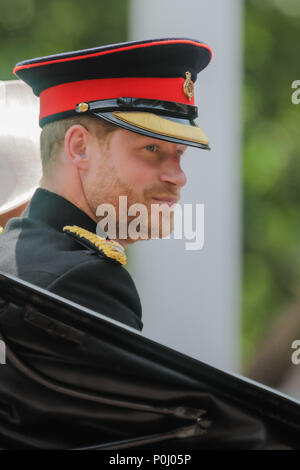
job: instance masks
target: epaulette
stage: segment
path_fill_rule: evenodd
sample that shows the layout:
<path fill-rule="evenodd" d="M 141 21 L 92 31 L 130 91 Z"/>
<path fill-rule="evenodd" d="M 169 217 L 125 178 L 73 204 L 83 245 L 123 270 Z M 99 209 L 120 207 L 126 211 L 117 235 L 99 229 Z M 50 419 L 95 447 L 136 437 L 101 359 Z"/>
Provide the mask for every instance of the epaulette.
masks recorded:
<path fill-rule="evenodd" d="M 77 240 L 82 244 L 100 253 L 105 255 L 107 258 L 112 259 L 118 262 L 122 265 L 126 265 L 127 261 L 127 257 L 123 246 L 114 240 L 107 239 L 99 236 L 98 235 L 80 227 L 73 225 L 75 226 L 64 226 L 63 231 L 72 237 Z"/>
<path fill-rule="evenodd" d="M 3 231 L 3 228 L 4 227 L 0 226 L 0 235 Z"/>

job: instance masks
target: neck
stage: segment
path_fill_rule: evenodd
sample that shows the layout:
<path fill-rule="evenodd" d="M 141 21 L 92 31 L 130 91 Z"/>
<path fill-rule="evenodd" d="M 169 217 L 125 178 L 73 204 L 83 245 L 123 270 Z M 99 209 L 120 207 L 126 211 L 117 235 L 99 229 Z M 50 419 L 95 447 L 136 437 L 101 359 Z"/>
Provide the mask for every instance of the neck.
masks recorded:
<path fill-rule="evenodd" d="M 42 188 L 57 194 L 71 202 L 74 205 L 84 212 L 93 220 L 97 223 L 97 217 L 90 208 L 82 192 L 78 192 L 75 196 L 71 191 L 61 189 L 61 187 L 48 181 L 42 180 L 40 186 Z M 65 186 L 68 188 L 68 185 Z"/>
<path fill-rule="evenodd" d="M 61 190 L 53 184 L 46 181 L 41 181 L 40 187 L 47 190 L 57 194 L 62 197 L 66 199 L 77 207 L 84 212 L 93 220 L 97 223 L 99 222 L 99 217 L 96 216 L 90 208 L 85 198 L 80 197 L 76 198 L 71 194 L 66 191 Z M 129 244 L 134 242 L 127 239 L 114 238 L 113 240 L 117 242 L 124 248 Z M 104 237 L 104 232 L 103 235 Z"/>

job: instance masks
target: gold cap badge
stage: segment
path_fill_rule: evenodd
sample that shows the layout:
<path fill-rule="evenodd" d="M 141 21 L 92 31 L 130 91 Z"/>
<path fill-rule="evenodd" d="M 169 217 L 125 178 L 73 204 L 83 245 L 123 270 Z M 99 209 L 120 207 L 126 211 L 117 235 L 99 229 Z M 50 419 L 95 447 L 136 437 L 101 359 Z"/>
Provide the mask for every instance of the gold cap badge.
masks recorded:
<path fill-rule="evenodd" d="M 186 77 L 183 86 L 184 92 L 190 101 L 194 95 L 194 85 L 192 80 L 191 79 L 191 74 L 188 70 L 187 72 L 185 72 Z"/>
<path fill-rule="evenodd" d="M 80 112 L 84 112 L 88 111 L 89 107 L 89 104 L 84 102 L 81 102 L 78 106 L 78 111 Z"/>

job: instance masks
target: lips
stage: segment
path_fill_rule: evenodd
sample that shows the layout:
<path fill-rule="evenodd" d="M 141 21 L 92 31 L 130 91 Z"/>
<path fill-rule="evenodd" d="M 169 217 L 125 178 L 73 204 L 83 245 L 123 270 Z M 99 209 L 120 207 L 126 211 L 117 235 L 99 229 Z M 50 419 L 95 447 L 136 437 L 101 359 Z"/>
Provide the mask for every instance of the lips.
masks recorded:
<path fill-rule="evenodd" d="M 177 203 L 179 199 L 175 198 L 165 197 L 159 197 L 155 198 L 151 198 L 155 201 L 156 204 L 166 204 L 170 207 Z"/>

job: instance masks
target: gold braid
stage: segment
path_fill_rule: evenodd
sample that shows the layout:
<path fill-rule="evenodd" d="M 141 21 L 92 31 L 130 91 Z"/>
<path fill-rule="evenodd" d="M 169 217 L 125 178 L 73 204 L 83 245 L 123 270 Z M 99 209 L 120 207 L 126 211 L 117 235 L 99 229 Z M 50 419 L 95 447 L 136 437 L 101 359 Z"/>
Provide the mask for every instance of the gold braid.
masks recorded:
<path fill-rule="evenodd" d="M 124 247 L 119 243 L 114 240 L 109 240 L 87 230 L 77 226 L 64 226 L 63 231 L 67 233 L 70 232 L 78 236 L 87 240 L 97 248 L 103 252 L 106 256 L 113 259 L 117 261 L 122 265 L 126 265 L 127 261 L 127 256 L 126 256 Z"/>

